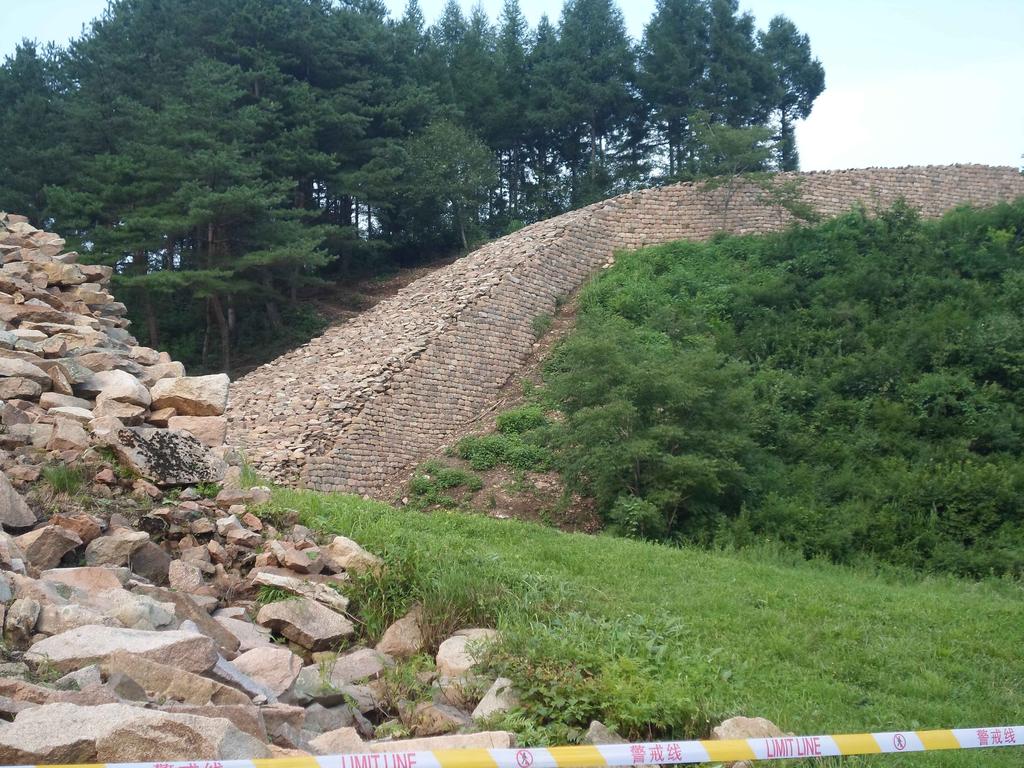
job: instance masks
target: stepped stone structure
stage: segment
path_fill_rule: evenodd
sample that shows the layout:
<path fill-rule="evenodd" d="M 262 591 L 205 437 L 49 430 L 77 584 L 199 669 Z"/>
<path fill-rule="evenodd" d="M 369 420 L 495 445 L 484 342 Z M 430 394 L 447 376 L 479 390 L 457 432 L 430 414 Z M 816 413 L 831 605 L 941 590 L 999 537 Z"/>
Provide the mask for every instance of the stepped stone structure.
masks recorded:
<path fill-rule="evenodd" d="M 449 437 L 481 415 L 501 388 L 520 370 L 535 343 L 531 321 L 540 314 L 554 312 L 557 299 L 571 293 L 613 257 L 614 252 L 681 239 L 704 240 L 719 232 L 762 233 L 783 229 L 793 221 L 793 200 L 828 218 L 863 203 L 869 210 L 889 206 L 901 197 L 927 217 L 937 216 L 959 204 L 986 205 L 1024 195 L 1024 177 L 1013 167 L 958 166 L 777 174 L 768 184 L 738 181 L 711 187 L 683 184 L 629 193 L 531 226 L 488 244 L 447 267 L 414 282 L 393 297 L 293 351 L 261 367 L 232 385 L 228 410 L 230 443 L 241 447 L 258 470 L 275 481 L 320 489 L 374 494 L 444 445 Z"/>

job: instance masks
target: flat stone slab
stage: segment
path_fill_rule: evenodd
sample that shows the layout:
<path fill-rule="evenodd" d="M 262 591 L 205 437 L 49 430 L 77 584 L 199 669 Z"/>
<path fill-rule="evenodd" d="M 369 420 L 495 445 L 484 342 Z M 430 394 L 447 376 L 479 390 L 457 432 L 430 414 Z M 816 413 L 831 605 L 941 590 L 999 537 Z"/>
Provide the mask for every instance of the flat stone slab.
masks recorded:
<path fill-rule="evenodd" d="M 103 442 L 113 449 L 120 459 L 145 478 L 159 485 L 190 485 L 222 481 L 227 465 L 215 456 L 195 437 L 187 433 L 141 427 L 120 429 L 104 435 Z"/>
<path fill-rule="evenodd" d="M 252 702 L 243 692 L 206 677 L 130 653 L 119 651 L 110 655 L 102 665 L 102 670 L 107 676 L 118 673 L 129 677 L 145 689 L 150 698 L 199 705 L 248 705 Z"/>
<path fill-rule="evenodd" d="M 216 664 L 218 656 L 215 642 L 204 635 L 177 630 L 153 631 L 120 628 L 98 625 L 86 625 L 41 640 L 32 645 L 26 653 L 26 659 L 38 662 L 46 660 L 60 671 L 67 672 L 95 663 L 101 663 L 117 651 L 124 651 L 200 674 L 206 672 Z"/>
<path fill-rule="evenodd" d="M 331 650 L 343 639 L 355 633 L 355 627 L 348 619 L 313 600 L 303 597 L 299 597 L 267 604 L 257 614 L 258 623 L 275 631 L 306 649 L 313 651 Z"/>

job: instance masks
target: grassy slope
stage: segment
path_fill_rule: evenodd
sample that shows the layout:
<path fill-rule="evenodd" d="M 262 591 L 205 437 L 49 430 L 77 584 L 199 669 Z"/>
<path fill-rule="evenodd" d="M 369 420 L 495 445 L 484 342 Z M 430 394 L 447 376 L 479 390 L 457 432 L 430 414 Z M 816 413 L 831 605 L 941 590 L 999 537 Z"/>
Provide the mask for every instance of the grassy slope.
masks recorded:
<path fill-rule="evenodd" d="M 818 563 L 789 563 L 767 556 L 717 554 L 690 548 L 678 549 L 621 539 L 566 534 L 536 525 L 455 514 L 422 515 L 347 496 L 278 491 L 272 504 L 299 510 L 306 525 L 350 536 L 388 559 L 403 584 L 393 592 L 406 600 L 425 599 L 432 611 L 462 611 L 465 619 L 492 620 L 508 635 L 511 649 L 541 665 L 585 668 L 587 685 L 606 698 L 609 706 L 598 714 L 638 736 L 645 717 L 676 737 L 697 737 L 710 720 L 733 714 L 761 715 L 796 733 L 820 733 L 1024 723 L 1024 600 L 1018 585 L 887 578 Z M 1017 750 L 864 759 L 865 766 L 1016 766 L 1024 756 Z M 570 695 L 562 704 L 584 720 L 594 713 Z"/>

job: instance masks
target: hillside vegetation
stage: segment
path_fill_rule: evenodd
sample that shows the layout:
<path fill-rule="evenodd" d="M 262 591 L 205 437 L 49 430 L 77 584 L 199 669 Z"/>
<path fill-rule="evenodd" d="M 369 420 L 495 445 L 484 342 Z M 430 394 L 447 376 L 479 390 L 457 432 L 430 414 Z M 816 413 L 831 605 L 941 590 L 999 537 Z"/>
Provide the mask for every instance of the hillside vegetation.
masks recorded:
<path fill-rule="evenodd" d="M 724 237 L 709 243 L 678 243 L 625 254 L 581 293 L 578 328 L 552 355 L 535 405 L 504 415 L 497 435 L 462 442 L 457 450 L 475 466 L 501 461 L 520 469 L 558 467 L 570 489 L 592 496 L 611 530 L 641 538 L 743 547 L 769 541 L 844 564 L 868 560 L 926 571 L 1020 575 L 1024 566 L 1024 459 L 1024 201 L 983 210 L 958 210 L 935 222 L 925 222 L 903 205 L 873 216 L 861 209 L 824 224 L 770 236 Z"/>
<path fill-rule="evenodd" d="M 381 577 L 365 577 L 349 592 L 370 641 L 415 601 L 423 604 L 434 643 L 456 626 L 494 625 L 505 639 L 489 664 L 512 679 L 523 695 L 522 709 L 496 724 L 519 731 L 522 744 L 538 745 L 576 740 L 594 717 L 632 737 L 697 737 L 725 716 L 738 713 L 764 716 L 797 733 L 858 731 L 1018 722 L 1024 717 L 1019 588 L 1007 584 L 960 582 L 948 577 L 901 582 L 842 567 L 774 556 L 765 551 L 728 555 L 617 538 L 567 534 L 540 525 L 459 514 L 405 512 L 350 496 L 278 490 L 265 518 L 288 509 L 300 511 L 302 522 L 317 531 L 349 535 L 384 557 L 387 566 Z M 886 757 L 885 766 L 1008 766 L 1020 760 L 1015 751 L 978 754 L 955 753 Z"/>

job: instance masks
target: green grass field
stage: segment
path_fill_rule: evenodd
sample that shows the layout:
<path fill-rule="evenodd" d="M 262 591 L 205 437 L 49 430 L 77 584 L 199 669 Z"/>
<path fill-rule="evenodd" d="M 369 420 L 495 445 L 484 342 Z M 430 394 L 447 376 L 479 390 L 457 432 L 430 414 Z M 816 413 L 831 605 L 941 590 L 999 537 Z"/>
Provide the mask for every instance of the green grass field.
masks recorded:
<path fill-rule="evenodd" d="M 426 515 L 352 497 L 277 490 L 269 512 L 297 509 L 304 524 L 323 532 L 346 534 L 385 558 L 389 566 L 383 579 L 360 582 L 354 591 L 354 605 L 365 621 L 364 639 L 371 641 L 413 602 L 423 602 L 432 621 L 435 640 L 459 626 L 482 623 L 499 627 L 507 639 L 491 664 L 514 678 L 529 703 L 519 729 L 525 742 L 557 742 L 573 738 L 594 717 L 632 737 L 700 738 L 720 719 L 737 714 L 765 716 L 787 731 L 805 734 L 1024 723 L 1024 589 L 1015 582 L 974 582 L 866 572 L 764 552 L 718 553 L 605 537 L 566 534 L 537 525 L 453 513 Z M 862 758 L 841 763 L 871 766 L 1010 766 L 1024 763 L 1024 749 Z"/>

